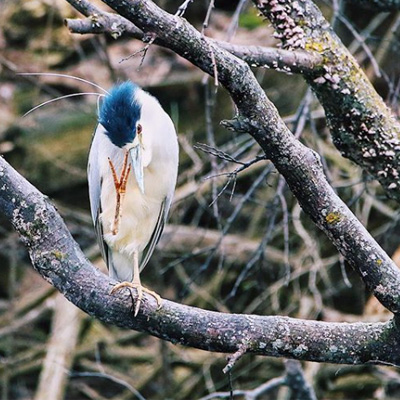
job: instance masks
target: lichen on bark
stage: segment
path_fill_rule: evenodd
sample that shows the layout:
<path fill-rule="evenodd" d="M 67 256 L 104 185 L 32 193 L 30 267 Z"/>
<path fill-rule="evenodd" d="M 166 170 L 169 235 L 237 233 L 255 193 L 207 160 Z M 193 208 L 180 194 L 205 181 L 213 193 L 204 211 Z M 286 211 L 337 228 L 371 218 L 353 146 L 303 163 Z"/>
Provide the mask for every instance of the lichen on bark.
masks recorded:
<path fill-rule="evenodd" d="M 354 58 L 336 35 L 315 4 L 310 0 L 294 1 L 282 0 L 254 1 L 260 12 L 271 21 L 284 48 L 312 50 L 322 55 L 324 60 L 323 71 L 305 71 L 303 75 L 324 108 L 329 128 L 335 145 L 343 155 L 358 164 L 375 179 L 380 182 L 386 194 L 399 202 L 400 198 L 400 125 L 382 99 L 378 94 Z"/>

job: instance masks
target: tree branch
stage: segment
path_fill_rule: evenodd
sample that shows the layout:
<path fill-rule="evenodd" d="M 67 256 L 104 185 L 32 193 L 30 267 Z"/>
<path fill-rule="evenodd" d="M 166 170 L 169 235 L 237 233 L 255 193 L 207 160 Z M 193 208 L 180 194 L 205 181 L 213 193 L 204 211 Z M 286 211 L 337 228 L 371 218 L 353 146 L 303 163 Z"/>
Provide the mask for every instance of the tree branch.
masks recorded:
<path fill-rule="evenodd" d="M 259 85 L 247 64 L 210 42 L 206 44 L 204 38 L 184 19 L 167 13 L 148 0 L 128 0 L 123 3 L 116 0 L 102 0 L 107 4 L 144 31 L 163 39 L 169 48 L 199 67 L 210 75 L 214 73 L 213 60 L 210 54 L 210 46 L 218 69 L 219 82 L 227 89 L 236 105 L 240 115 L 235 121 L 225 122 L 225 126 L 238 131 L 250 133 L 259 144 L 265 153 L 285 179 L 304 210 L 311 218 L 328 236 L 332 242 L 348 261 L 359 273 L 368 287 L 385 307 L 394 313 L 400 312 L 400 272 L 398 268 L 336 194 L 326 179 L 319 156 L 315 152 L 301 144 L 292 134 L 281 119 L 278 112 Z"/>
<path fill-rule="evenodd" d="M 363 363 L 391 364 L 400 365 L 400 333 L 394 320 L 383 323 L 330 323 L 272 316 L 239 315 L 207 311 L 164 300 L 162 308 L 158 311 L 155 299 L 145 294 L 139 314 L 135 319 L 133 315 L 132 299 L 129 291 L 110 296 L 110 287 L 116 283 L 89 263 L 70 234 L 56 210 L 42 194 L 14 170 L 4 159 L 0 157 L 0 209 L 18 232 L 29 251 L 33 266 L 44 278 L 58 289 L 68 299 L 88 314 L 110 324 L 145 332 L 168 341 L 211 351 L 232 353 L 245 344 L 248 353 L 313 361 L 356 364 Z"/>
<path fill-rule="evenodd" d="M 218 45 L 244 61 L 253 67 L 265 67 L 280 70 L 284 72 L 295 73 L 317 73 L 318 71 L 323 72 L 323 57 L 319 54 L 315 52 L 298 50 L 296 51 L 264 47 L 260 46 L 242 46 L 220 41 L 214 41 Z"/>
<path fill-rule="evenodd" d="M 334 143 L 343 155 L 358 164 L 374 178 L 380 182 L 386 194 L 400 202 L 400 125 L 391 113 L 347 48 L 341 42 L 312 0 L 297 1 L 277 0 L 252 0 L 260 12 L 270 20 L 285 48 L 296 50 L 303 49 L 317 52 L 323 56 L 325 73 L 321 75 L 320 71 L 305 72 L 304 76 L 323 106 Z M 391 3 L 388 1 L 376 1 L 375 3 Z"/>
<path fill-rule="evenodd" d="M 127 19 L 119 15 L 106 12 L 93 5 L 85 0 L 80 1 L 74 0 L 67 0 L 73 7 L 88 18 L 82 19 L 65 19 L 64 22 L 67 27 L 72 33 L 85 34 L 91 33 L 94 34 L 106 33 L 111 35 L 115 39 L 124 34 L 128 36 L 141 40 L 143 40 L 144 36 L 143 32 Z"/>
<path fill-rule="evenodd" d="M 323 73 L 322 67 L 323 57 L 319 54 L 315 52 L 299 51 L 291 51 L 259 46 L 242 46 L 212 39 L 207 39 L 240 58 L 253 67 L 263 67 L 281 70 L 288 73 L 302 73 L 315 71 L 319 70 Z M 122 35 L 141 40 L 146 40 L 144 33 L 131 22 L 125 18 L 119 15 L 105 12 L 85 1 L 66 0 L 88 18 L 82 19 L 65 19 L 65 24 L 72 33 L 85 34 L 89 33 L 94 34 L 106 33 L 110 35 L 115 39 Z M 157 37 L 153 43 L 165 47 L 169 47 L 162 39 Z"/>

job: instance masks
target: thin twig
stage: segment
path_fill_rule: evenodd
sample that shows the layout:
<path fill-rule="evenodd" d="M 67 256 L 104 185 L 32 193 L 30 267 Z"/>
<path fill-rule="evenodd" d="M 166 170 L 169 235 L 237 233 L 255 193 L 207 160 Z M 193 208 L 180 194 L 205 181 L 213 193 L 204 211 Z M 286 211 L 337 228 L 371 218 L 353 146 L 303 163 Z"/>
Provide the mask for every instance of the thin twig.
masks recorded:
<path fill-rule="evenodd" d="M 242 11 L 247 1 L 248 0 L 240 0 L 238 3 L 234 13 L 233 14 L 230 24 L 227 30 L 227 40 L 229 43 L 235 34 L 238 27 L 239 18 Z"/>
<path fill-rule="evenodd" d="M 203 22 L 201 33 L 202 40 L 204 41 L 209 50 L 212 68 L 214 72 L 213 74 L 214 76 L 214 82 L 215 90 L 217 90 L 218 86 L 218 73 L 216 61 L 214 52 L 212 47 L 208 39 L 205 35 L 205 31 L 208 27 L 212 11 L 214 7 L 214 0 L 209 0 L 209 5 L 207 11 L 206 16 Z M 208 79 L 208 75 L 205 75 L 203 80 L 203 84 L 207 84 L 206 83 Z"/>
<path fill-rule="evenodd" d="M 187 8 L 189 4 L 193 2 L 193 0 L 185 0 L 178 8 L 178 9 L 175 14 L 177 16 L 178 16 L 182 17 L 186 11 Z"/>
<path fill-rule="evenodd" d="M 245 163 L 236 159 L 225 152 L 216 148 L 214 143 L 213 145 L 209 145 L 200 143 L 196 143 L 193 147 L 202 151 L 205 153 L 207 153 L 226 161 L 231 162 L 242 165 L 242 166 L 246 164 Z"/>
<path fill-rule="evenodd" d="M 245 342 L 240 345 L 238 349 L 233 355 L 229 357 L 227 365 L 222 369 L 225 374 L 231 371 L 237 361 L 245 355 L 249 348 L 249 345 Z"/>

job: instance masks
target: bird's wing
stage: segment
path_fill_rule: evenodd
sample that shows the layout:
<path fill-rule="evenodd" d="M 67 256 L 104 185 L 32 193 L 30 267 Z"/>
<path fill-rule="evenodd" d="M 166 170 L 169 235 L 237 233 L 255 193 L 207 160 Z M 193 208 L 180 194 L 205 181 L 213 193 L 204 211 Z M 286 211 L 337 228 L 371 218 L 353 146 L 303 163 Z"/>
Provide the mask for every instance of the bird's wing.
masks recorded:
<path fill-rule="evenodd" d="M 101 254 L 108 268 L 110 268 L 109 263 L 111 259 L 109 249 L 106 243 L 103 238 L 103 231 L 102 224 L 99 217 L 101 213 L 101 206 L 100 206 L 97 213 L 95 223 L 95 231 L 98 244 L 100 248 Z"/>
<path fill-rule="evenodd" d="M 142 271 L 148 262 L 153 253 L 156 246 L 160 238 L 167 220 L 168 214 L 172 200 L 172 195 L 165 198 L 161 204 L 159 213 L 156 225 L 149 242 L 145 249 L 143 250 L 141 263 L 140 266 L 140 271 Z"/>
<path fill-rule="evenodd" d="M 88 169 L 88 179 L 89 195 L 92 219 L 94 224 L 97 239 L 101 252 L 102 256 L 106 263 L 109 267 L 109 254 L 108 247 L 103 239 L 103 230 L 100 218 L 101 212 L 101 202 L 100 204 L 102 180 L 97 160 L 99 141 L 96 135 L 103 129 L 101 125 L 98 124 L 92 140 L 89 156 Z"/>

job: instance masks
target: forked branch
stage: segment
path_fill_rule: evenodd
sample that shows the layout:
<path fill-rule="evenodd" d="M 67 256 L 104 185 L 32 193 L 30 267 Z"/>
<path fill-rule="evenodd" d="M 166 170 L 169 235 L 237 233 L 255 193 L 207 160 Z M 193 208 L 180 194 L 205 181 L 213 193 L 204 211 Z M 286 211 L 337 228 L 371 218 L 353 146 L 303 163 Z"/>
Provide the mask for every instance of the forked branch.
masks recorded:
<path fill-rule="evenodd" d="M 319 228 L 323 230 L 341 253 L 358 272 L 368 287 L 385 307 L 394 313 L 400 312 L 400 271 L 394 263 L 337 195 L 326 179 L 319 156 L 296 139 L 281 119 L 277 110 L 261 88 L 247 64 L 230 53 L 210 41 L 206 47 L 200 33 L 184 19 L 167 13 L 149 0 L 127 0 L 123 3 L 115 0 L 102 0 L 107 4 L 143 31 L 150 34 L 154 34 L 171 49 L 194 64 L 210 75 L 214 74 L 214 62 L 211 58 L 209 49 L 211 45 L 218 70 L 219 81 L 230 94 L 238 109 L 239 115 L 234 121 L 224 123 L 233 130 L 250 133 L 260 145 L 266 155 L 285 178 L 290 188 L 304 210 Z"/>
<path fill-rule="evenodd" d="M 215 352 L 236 353 L 244 344 L 248 353 L 310 361 L 354 364 L 367 363 L 400 365 L 400 333 L 394 320 L 383 323 L 331 323 L 303 320 L 277 316 L 240 315 L 208 311 L 164 300 L 162 308 L 158 310 L 155 299 L 145 293 L 138 317 L 133 316 L 130 291 L 109 295 L 110 287 L 116 283 L 98 270 L 87 260 L 74 240 L 56 210 L 43 195 L 12 168 L 4 159 L 0 157 L 0 208 L 3 214 L 13 225 L 28 248 L 33 265 L 39 273 L 68 299 L 88 314 L 110 324 L 145 332 L 168 341 Z"/>

